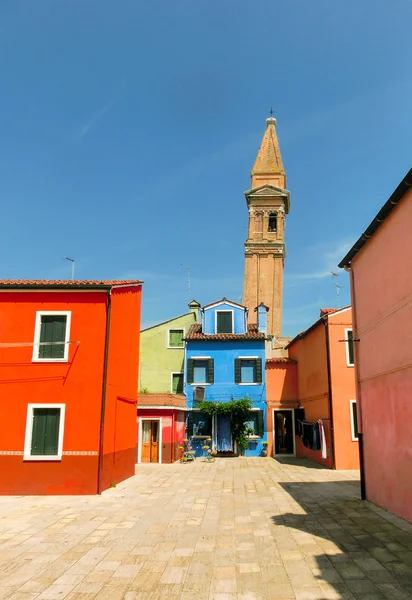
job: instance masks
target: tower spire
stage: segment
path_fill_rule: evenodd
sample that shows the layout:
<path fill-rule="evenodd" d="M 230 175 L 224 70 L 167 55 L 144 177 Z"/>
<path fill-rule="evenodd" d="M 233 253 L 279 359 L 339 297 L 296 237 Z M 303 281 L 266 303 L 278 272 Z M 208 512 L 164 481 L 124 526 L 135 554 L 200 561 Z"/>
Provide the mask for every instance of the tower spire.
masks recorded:
<path fill-rule="evenodd" d="M 251 187 L 254 188 L 267 182 L 282 188 L 286 188 L 286 176 L 282 160 L 276 129 L 276 118 L 270 116 L 266 121 L 266 128 L 251 174 Z M 273 114 L 272 108 L 271 113 Z"/>

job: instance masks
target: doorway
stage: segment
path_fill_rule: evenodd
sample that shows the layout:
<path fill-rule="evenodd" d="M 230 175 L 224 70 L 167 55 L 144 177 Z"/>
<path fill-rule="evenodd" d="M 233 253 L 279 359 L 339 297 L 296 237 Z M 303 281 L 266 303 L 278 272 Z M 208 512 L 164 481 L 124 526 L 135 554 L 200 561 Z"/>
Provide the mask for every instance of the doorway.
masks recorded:
<path fill-rule="evenodd" d="M 295 438 L 294 415 L 294 409 L 284 409 L 282 410 L 274 410 L 273 415 L 274 450 L 275 455 L 295 456 Z"/>
<path fill-rule="evenodd" d="M 140 419 L 140 433 L 139 437 L 140 441 L 138 462 L 145 463 L 156 463 L 161 462 L 161 419 Z"/>
<path fill-rule="evenodd" d="M 216 445 L 218 452 L 226 452 L 230 453 L 233 452 L 232 436 L 231 431 L 231 419 L 230 415 L 224 414 L 218 414 L 216 418 Z"/>

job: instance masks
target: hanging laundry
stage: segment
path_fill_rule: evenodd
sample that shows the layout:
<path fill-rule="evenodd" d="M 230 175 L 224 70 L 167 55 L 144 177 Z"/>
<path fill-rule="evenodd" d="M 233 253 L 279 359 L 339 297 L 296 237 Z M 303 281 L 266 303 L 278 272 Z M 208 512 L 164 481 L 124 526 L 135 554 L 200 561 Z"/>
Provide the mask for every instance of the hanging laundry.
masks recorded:
<path fill-rule="evenodd" d="M 321 449 L 321 443 L 320 432 L 319 423 L 313 423 L 312 426 L 313 427 L 312 432 L 312 441 L 311 448 L 313 451 L 317 451 Z"/>
<path fill-rule="evenodd" d="M 327 454 L 326 439 L 324 426 L 322 421 L 319 422 L 319 423 L 321 442 L 321 454 L 322 458 L 326 459 L 327 458 Z"/>

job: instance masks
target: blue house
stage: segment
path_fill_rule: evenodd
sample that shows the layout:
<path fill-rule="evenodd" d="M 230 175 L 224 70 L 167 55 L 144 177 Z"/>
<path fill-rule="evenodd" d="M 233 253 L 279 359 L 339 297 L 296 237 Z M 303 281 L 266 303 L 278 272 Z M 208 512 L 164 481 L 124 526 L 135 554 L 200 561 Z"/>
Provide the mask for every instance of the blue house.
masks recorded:
<path fill-rule="evenodd" d="M 265 350 L 267 308 L 262 304 L 256 309 L 258 323 L 248 325 L 247 308 L 224 298 L 220 301 L 204 306 L 200 311 L 200 322 L 192 325 L 185 338 L 185 358 L 184 383 L 188 412 L 188 436 L 197 456 L 202 455 L 202 448 L 206 439 L 211 438 L 213 447 L 220 453 L 237 453 L 238 449 L 232 439 L 231 418 L 230 414 L 218 414 L 212 417 L 202 413 L 202 402 L 207 401 L 222 403 L 247 397 L 252 401 L 252 408 L 246 421 L 249 440 L 248 448 L 245 453 L 249 456 L 260 456 L 266 448 L 262 442 L 267 442 L 266 419 Z"/>

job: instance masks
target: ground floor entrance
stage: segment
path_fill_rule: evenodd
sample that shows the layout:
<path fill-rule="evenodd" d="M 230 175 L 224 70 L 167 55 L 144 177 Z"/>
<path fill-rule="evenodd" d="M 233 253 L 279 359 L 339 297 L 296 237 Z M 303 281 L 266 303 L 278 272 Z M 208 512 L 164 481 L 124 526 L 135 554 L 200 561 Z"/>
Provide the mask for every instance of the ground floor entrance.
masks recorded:
<path fill-rule="evenodd" d="M 294 415 L 294 410 L 292 409 L 273 410 L 273 429 L 274 441 L 273 446 L 275 455 L 284 455 L 295 456 L 295 438 Z"/>
<path fill-rule="evenodd" d="M 139 462 L 145 463 L 154 462 L 154 463 L 161 462 L 160 457 L 160 448 L 161 426 L 161 418 L 157 419 L 141 419 L 140 423 L 141 425 L 141 435 L 138 437 L 141 441 L 139 450 L 140 456 Z"/>
<path fill-rule="evenodd" d="M 232 439 L 231 426 L 231 419 L 230 415 L 224 414 L 216 414 L 215 433 L 215 442 L 216 448 L 219 453 L 231 453 L 234 451 Z"/>

